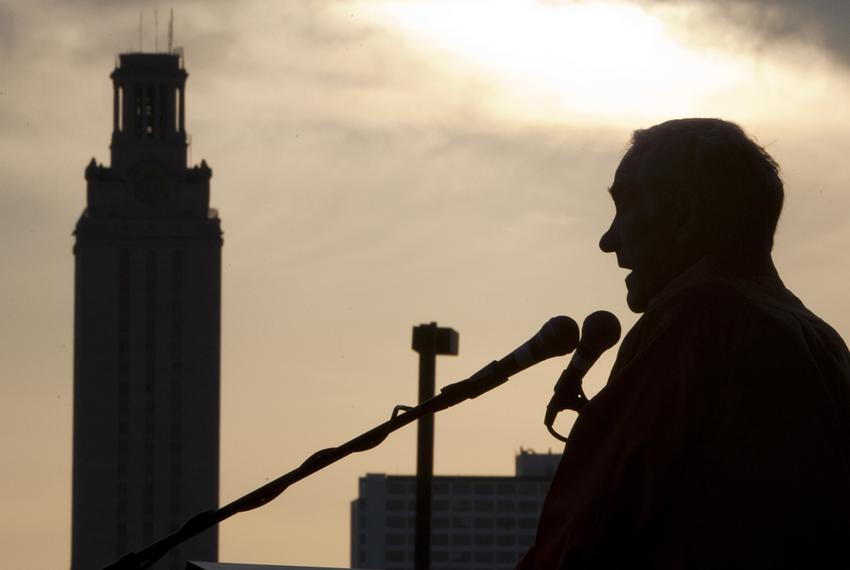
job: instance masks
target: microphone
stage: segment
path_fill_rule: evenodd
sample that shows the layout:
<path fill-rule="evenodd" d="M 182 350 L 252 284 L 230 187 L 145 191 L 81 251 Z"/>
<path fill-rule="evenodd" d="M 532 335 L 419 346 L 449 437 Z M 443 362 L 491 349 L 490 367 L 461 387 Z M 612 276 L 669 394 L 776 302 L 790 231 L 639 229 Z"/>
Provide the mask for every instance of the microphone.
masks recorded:
<path fill-rule="evenodd" d="M 579 344 L 579 331 L 578 326 L 572 318 L 565 316 L 557 316 L 548 320 L 538 332 L 526 342 L 508 355 L 495 363 L 496 369 L 501 376 L 508 377 L 524 370 L 544 360 L 557 356 L 561 356 L 572 352 Z"/>
<path fill-rule="evenodd" d="M 563 372 L 556 383 L 553 395 L 547 407 L 544 423 L 547 427 L 551 427 L 558 413 L 565 409 L 579 411 L 587 401 L 582 389 L 581 382 L 587 372 L 603 352 L 618 342 L 621 332 L 621 326 L 616 316 L 607 311 L 596 311 L 588 316 L 583 322 L 580 341 L 575 353 L 568 366 Z"/>
<path fill-rule="evenodd" d="M 460 399 L 475 398 L 506 381 L 509 377 L 551 357 L 564 355 L 574 350 L 579 343 L 579 330 L 575 320 L 565 316 L 556 316 L 547 321 L 537 334 L 515 350 L 500 360 L 492 362 L 467 379 L 448 385 L 441 389 L 441 393 L 454 395 Z"/>

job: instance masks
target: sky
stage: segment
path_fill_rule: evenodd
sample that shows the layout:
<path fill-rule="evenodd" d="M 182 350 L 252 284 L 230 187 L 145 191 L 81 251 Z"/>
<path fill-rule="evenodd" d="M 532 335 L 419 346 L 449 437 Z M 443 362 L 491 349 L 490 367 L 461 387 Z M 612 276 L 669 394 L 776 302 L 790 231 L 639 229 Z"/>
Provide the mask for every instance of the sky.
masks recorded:
<path fill-rule="evenodd" d="M 316 449 L 337 445 L 387 419 L 395 403 L 415 404 L 418 356 L 410 348 L 412 326 L 433 321 L 460 332 L 460 355 L 437 360 L 437 387 L 462 379 L 512 350 L 558 313 L 580 320 L 598 308 L 615 312 L 627 329 L 636 319 L 625 306 L 624 270 L 596 247 L 614 212 L 606 190 L 632 130 L 682 116 L 717 116 L 738 122 L 781 164 L 787 197 L 775 245 L 775 260 L 787 286 L 846 338 L 850 335 L 850 171 L 845 158 L 850 147 L 849 4 L 840 0 L 727 2 L 642 0 L 617 2 L 499 1 L 180 1 L 176 2 L 7 0 L 0 4 L 0 284 L 0 448 L 6 458 L 0 471 L 0 557 L 5 568 L 67 568 L 70 556 L 73 277 L 72 230 L 85 204 L 84 168 L 92 157 L 108 164 L 112 92 L 109 76 L 119 52 L 165 48 L 168 10 L 174 8 L 174 44 L 184 48 L 187 72 L 187 119 L 193 164 L 205 159 L 213 170 L 211 203 L 221 214 L 223 234 L 221 500 L 225 503 L 294 468 Z M 369 453 L 353 456 L 298 484 L 270 505 L 224 522 L 219 532 L 221 561 L 324 566 L 348 566 L 349 502 L 356 497 L 358 477 L 368 473 L 413 474 L 415 467 L 415 428 L 409 426 Z M 545 405 L 566 358 L 542 363 L 488 394 L 436 417 L 436 474 L 512 474 L 514 457 L 521 447 L 543 452 L 561 448 L 541 424 Z M 584 380 L 589 395 L 603 387 L 616 351 L 609 351 Z M 558 428 L 567 431 L 573 419 L 564 414 Z"/>

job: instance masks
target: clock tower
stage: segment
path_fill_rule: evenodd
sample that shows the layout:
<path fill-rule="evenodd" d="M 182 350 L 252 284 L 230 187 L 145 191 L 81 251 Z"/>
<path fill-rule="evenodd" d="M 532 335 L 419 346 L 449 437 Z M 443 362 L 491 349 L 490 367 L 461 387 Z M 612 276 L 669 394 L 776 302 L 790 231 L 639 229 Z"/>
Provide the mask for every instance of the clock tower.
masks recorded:
<path fill-rule="evenodd" d="M 178 53 L 122 53 L 111 76 L 113 84 L 113 125 L 110 167 L 91 161 L 86 169 L 87 203 L 75 229 L 74 414 L 73 431 L 72 570 L 98 568 L 167 534 L 195 513 L 217 507 L 219 478 L 220 310 L 222 235 L 217 211 L 209 207 L 211 170 L 206 163 L 188 167 L 185 121 L 185 89 L 187 74 Z M 184 568 L 187 559 L 213 561 L 217 559 L 217 532 L 212 528 L 172 552 L 154 568 Z"/>

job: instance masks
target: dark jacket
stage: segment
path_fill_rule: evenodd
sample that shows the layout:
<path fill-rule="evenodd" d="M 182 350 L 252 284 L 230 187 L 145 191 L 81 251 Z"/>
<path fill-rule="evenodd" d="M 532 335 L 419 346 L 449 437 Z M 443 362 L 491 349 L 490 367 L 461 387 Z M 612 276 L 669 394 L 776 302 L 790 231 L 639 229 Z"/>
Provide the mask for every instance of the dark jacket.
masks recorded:
<path fill-rule="evenodd" d="M 536 542 L 518 567 L 524 570 L 622 568 L 850 568 L 850 354 L 838 334 L 785 289 L 772 267 L 753 270 L 707 258 L 682 274 L 657 297 L 623 341 L 607 385 L 583 409 L 574 426 L 541 515 Z"/>

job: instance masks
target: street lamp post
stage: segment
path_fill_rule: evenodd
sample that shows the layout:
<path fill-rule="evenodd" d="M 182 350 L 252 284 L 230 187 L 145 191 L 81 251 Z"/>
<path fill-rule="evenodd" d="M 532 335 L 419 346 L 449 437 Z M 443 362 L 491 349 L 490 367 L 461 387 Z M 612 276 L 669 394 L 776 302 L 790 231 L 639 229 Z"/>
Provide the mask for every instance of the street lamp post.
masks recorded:
<path fill-rule="evenodd" d="M 433 470 L 434 430 L 434 415 L 426 415 L 418 420 L 417 435 L 416 515 L 415 540 L 415 570 L 430 570 L 431 518 L 431 505 Z M 459 334 L 451 328 L 438 327 L 436 321 L 429 324 L 422 324 L 413 328 L 412 348 L 419 354 L 419 404 L 433 397 L 435 393 L 435 377 L 436 355 L 458 355 Z"/>

